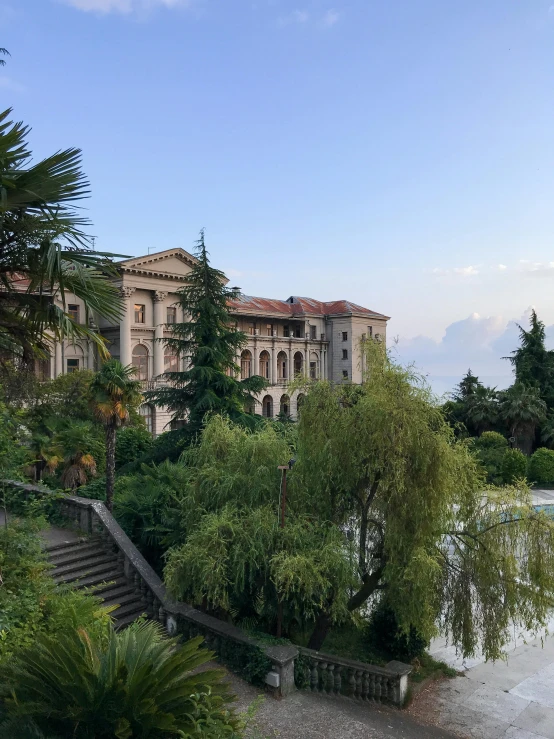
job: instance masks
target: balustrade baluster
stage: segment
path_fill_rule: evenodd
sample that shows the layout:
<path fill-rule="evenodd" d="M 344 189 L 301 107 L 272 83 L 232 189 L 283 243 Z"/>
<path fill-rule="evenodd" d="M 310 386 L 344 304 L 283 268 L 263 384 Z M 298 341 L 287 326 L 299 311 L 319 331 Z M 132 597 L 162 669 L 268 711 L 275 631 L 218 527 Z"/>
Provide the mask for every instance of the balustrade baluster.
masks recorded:
<path fill-rule="evenodd" d="M 363 674 L 361 670 L 356 670 L 356 698 L 360 699 L 362 695 L 362 674 Z"/>
<path fill-rule="evenodd" d="M 319 691 L 324 693 L 326 689 L 327 667 L 327 662 L 319 662 L 319 675 L 320 679 L 319 684 Z"/>
<path fill-rule="evenodd" d="M 329 695 L 333 692 L 334 686 L 334 676 L 335 664 L 329 663 L 327 667 L 326 684 L 326 691 Z"/>
<path fill-rule="evenodd" d="M 347 692 L 350 697 L 354 697 L 356 690 L 356 685 L 355 670 L 349 667 L 348 687 Z"/>
<path fill-rule="evenodd" d="M 388 686 L 387 696 L 389 701 L 394 703 L 395 701 L 396 688 L 397 678 L 391 678 L 393 677 L 387 679 L 387 688 Z"/>
<path fill-rule="evenodd" d="M 374 701 L 375 701 L 375 674 L 373 673 L 369 673 L 369 686 L 368 699 Z"/>
<path fill-rule="evenodd" d="M 335 694 L 340 694 L 342 685 L 342 672 L 344 668 L 338 664 L 335 669 L 334 680 L 334 690 Z"/>
<path fill-rule="evenodd" d="M 318 689 L 319 678 L 318 671 L 318 663 L 315 661 L 313 661 L 310 666 L 310 686 L 312 691 L 317 691 Z"/>
<path fill-rule="evenodd" d="M 375 679 L 375 701 L 378 703 L 382 702 L 381 701 L 381 676 L 376 674 Z"/>
<path fill-rule="evenodd" d="M 365 671 L 362 674 L 362 692 L 361 696 L 362 700 L 367 701 L 369 696 L 369 673 Z"/>

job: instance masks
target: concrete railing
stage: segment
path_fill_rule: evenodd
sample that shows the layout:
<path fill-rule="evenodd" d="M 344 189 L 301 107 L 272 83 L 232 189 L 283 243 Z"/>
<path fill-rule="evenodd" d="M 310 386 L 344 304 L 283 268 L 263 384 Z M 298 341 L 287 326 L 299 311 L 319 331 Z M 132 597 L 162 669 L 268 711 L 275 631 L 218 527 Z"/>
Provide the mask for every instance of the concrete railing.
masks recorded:
<path fill-rule="evenodd" d="M 295 671 L 297 687 L 306 687 L 316 692 L 346 696 L 364 701 L 388 702 L 403 706 L 408 686 L 408 676 L 412 668 L 400 662 L 391 662 L 383 667 L 348 660 L 331 655 L 291 645 L 268 645 L 246 634 L 237 627 L 210 616 L 186 604 L 172 599 L 166 591 L 164 584 L 101 501 L 70 495 L 56 500 L 61 514 L 71 525 L 87 534 L 100 536 L 105 548 L 117 552 L 119 563 L 127 580 L 141 596 L 145 611 L 149 617 L 163 624 L 170 635 L 183 634 L 187 639 L 201 634 L 211 650 L 240 674 L 246 673 L 240 664 L 242 654 L 244 660 L 258 664 L 258 676 L 278 697 L 284 697 L 295 690 Z M 4 480 L 4 484 L 27 494 L 47 495 L 53 492 L 44 487 Z"/>

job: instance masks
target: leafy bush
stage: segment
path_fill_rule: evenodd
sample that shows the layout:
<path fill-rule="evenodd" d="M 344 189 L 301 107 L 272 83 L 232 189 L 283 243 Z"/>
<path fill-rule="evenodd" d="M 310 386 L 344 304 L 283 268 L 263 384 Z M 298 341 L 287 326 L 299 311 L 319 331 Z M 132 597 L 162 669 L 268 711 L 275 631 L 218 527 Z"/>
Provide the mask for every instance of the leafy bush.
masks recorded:
<path fill-rule="evenodd" d="M 49 736 L 70 737 L 74 739 L 114 739 L 179 737 L 183 739 L 237 737 L 241 721 L 226 705 L 231 698 L 222 679 L 224 671 L 192 672 L 212 658 L 212 653 L 199 648 L 203 638 L 198 637 L 177 648 L 177 640 L 164 637 L 160 625 L 142 621 L 117 634 L 110 626 L 103 641 L 82 628 L 72 628 L 54 638 L 41 635 L 35 645 L 10 664 L 0 667 L 0 694 L 6 719 L 0 727 L 0 736 L 17 737 L 23 726 Z"/>
<path fill-rule="evenodd" d="M 505 452 L 508 448 L 508 443 L 505 437 L 498 433 L 493 431 L 486 431 L 479 437 L 473 439 L 472 442 L 474 453 L 484 469 L 486 473 L 488 483 L 497 485 L 502 483 L 502 462 Z"/>
<path fill-rule="evenodd" d="M 506 484 L 512 484 L 515 480 L 526 478 L 527 468 L 527 457 L 518 449 L 507 449 L 504 453 L 501 466 L 501 475 L 502 481 Z"/>
<path fill-rule="evenodd" d="M 152 446 L 153 442 L 152 436 L 145 427 L 137 426 L 128 426 L 117 430 L 115 455 L 116 467 L 120 467 L 128 462 L 132 462 L 144 456 Z"/>
<path fill-rule="evenodd" d="M 550 484 L 554 483 L 554 451 L 544 448 L 538 448 L 529 459 L 529 466 L 528 477 L 532 482 L 542 484 Z"/>
<path fill-rule="evenodd" d="M 97 597 L 80 592 L 57 588 L 55 582 L 48 574 L 48 566 L 41 548 L 41 541 L 38 532 L 45 523 L 42 519 L 12 520 L 8 527 L 0 528 L 0 568 L 3 583 L 0 589 L 0 664 L 32 645 L 39 634 L 44 633 L 55 635 L 63 633 L 70 624 L 80 625 L 94 633 L 105 628 L 110 620 L 106 610 L 101 608 L 100 601 Z"/>
<path fill-rule="evenodd" d="M 414 658 L 421 656 L 427 646 L 426 641 L 412 625 L 407 633 L 400 629 L 394 610 L 385 603 L 381 603 L 375 610 L 371 616 L 367 632 L 370 645 L 378 652 L 384 654 L 389 658 L 411 663 Z"/>

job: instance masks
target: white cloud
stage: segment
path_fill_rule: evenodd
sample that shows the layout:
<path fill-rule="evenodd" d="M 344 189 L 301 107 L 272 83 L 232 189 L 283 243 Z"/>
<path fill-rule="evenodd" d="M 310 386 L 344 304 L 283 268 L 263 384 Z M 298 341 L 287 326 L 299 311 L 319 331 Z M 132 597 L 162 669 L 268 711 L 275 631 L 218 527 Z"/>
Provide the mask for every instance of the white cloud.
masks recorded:
<path fill-rule="evenodd" d="M 498 264 L 497 267 L 498 271 L 504 271 L 508 269 L 506 265 L 502 264 Z"/>
<path fill-rule="evenodd" d="M 532 262 L 528 260 L 520 260 L 520 270 L 535 276 L 550 276 L 554 275 L 554 261 L 546 262 Z"/>
<path fill-rule="evenodd" d="M 116 13 L 125 14 L 150 10 L 157 6 L 161 6 L 167 8 L 174 8 L 180 6 L 186 7 L 191 4 L 191 0 L 64 0 L 65 3 L 85 12 L 92 12 L 100 14 Z"/>
<path fill-rule="evenodd" d="M 328 9 L 322 19 L 322 23 L 325 27 L 329 28 L 333 26 L 339 21 L 340 15 L 337 11 L 333 9 Z"/>
<path fill-rule="evenodd" d="M 467 267 L 454 268 L 454 273 L 464 277 L 469 276 L 473 276 L 479 274 L 479 269 L 471 265 Z"/>
<path fill-rule="evenodd" d="M 462 320 L 454 322 L 447 327 L 442 338 L 438 341 L 423 335 L 408 339 L 399 337 L 395 350 L 397 356 L 403 364 L 413 364 L 427 376 L 435 391 L 440 394 L 451 391 L 469 368 L 486 384 L 501 388 L 507 386 L 513 381 L 511 363 L 505 359 L 519 344 L 519 331 L 517 323 L 527 328 L 531 307 L 516 321 L 509 321 L 501 316 L 484 316 L 474 313 Z M 548 348 L 554 348 L 554 325 L 546 328 L 547 344 Z"/>

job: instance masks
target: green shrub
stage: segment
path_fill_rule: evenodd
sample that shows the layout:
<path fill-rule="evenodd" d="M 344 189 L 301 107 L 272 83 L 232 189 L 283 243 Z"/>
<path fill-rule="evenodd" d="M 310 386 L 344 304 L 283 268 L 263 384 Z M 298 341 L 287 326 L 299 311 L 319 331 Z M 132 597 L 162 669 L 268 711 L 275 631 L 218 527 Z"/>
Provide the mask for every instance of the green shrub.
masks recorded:
<path fill-rule="evenodd" d="M 146 428 L 139 426 L 129 426 L 117 430 L 115 455 L 116 467 L 120 467 L 126 463 L 133 462 L 145 455 L 152 446 L 153 440 L 151 435 Z"/>
<path fill-rule="evenodd" d="M 199 646 L 204 638 L 199 637 L 177 647 L 177 640 L 167 638 L 158 624 L 143 621 L 117 633 L 110 626 L 104 639 L 99 639 L 82 629 L 70 628 L 55 638 L 43 636 L 17 660 L 0 668 L 0 693 L 6 718 L 0 729 L 0 736 L 19 737 L 22 728 L 42 732 L 47 736 L 70 737 L 74 739 L 129 739 L 133 737 L 156 739 L 171 737 L 215 739 L 239 737 L 240 719 L 227 705 L 231 699 L 221 670 L 194 671 L 214 655 Z"/>
<path fill-rule="evenodd" d="M 526 477 L 527 471 L 527 457 L 518 449 L 507 449 L 504 453 L 501 466 L 501 474 L 502 482 L 506 484 L 511 484 L 518 480 Z"/>
<path fill-rule="evenodd" d="M 554 451 L 544 448 L 538 448 L 529 459 L 528 479 L 534 483 L 545 484 L 550 484 L 554 483 Z"/>
<path fill-rule="evenodd" d="M 505 451 L 508 449 L 508 443 L 504 436 L 494 431 L 487 431 L 480 436 L 472 440 L 474 454 L 480 462 L 486 473 L 486 478 L 488 483 L 497 485 L 502 483 L 502 462 Z"/>
<path fill-rule="evenodd" d="M 47 523 L 42 519 L 14 520 L 8 526 L 0 528 L 0 571 L 2 575 L 2 585 L 0 589 L 0 665 L 30 646 L 41 633 L 56 635 L 62 633 L 71 625 L 79 625 L 95 633 L 104 629 L 110 620 L 106 610 L 101 607 L 99 597 L 58 587 L 48 573 L 49 566 L 45 559 L 38 532 Z"/>
<path fill-rule="evenodd" d="M 385 603 L 381 603 L 372 613 L 367 630 L 368 639 L 372 648 L 377 652 L 387 656 L 391 659 L 395 659 L 405 662 L 410 662 L 415 658 L 422 655 L 427 646 L 426 641 L 412 625 L 407 633 L 400 629 L 394 610 Z"/>

